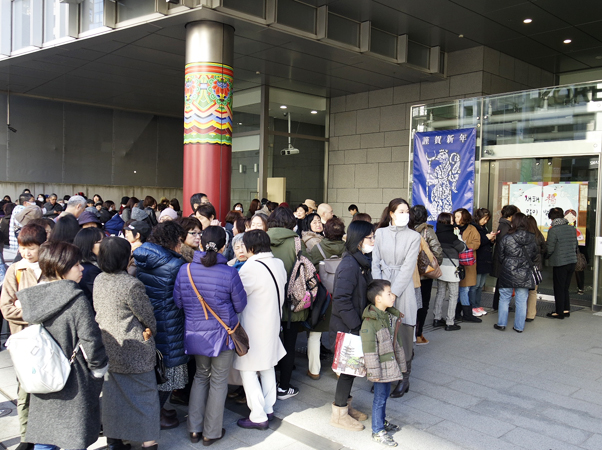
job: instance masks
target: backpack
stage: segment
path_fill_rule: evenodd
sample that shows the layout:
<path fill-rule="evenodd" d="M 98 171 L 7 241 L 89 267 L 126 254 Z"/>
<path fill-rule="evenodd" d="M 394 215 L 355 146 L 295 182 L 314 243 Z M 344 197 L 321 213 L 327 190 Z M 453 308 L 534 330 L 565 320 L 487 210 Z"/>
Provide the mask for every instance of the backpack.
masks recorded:
<path fill-rule="evenodd" d="M 314 266 L 309 259 L 301 254 L 301 239 L 298 237 L 294 237 L 296 257 L 296 261 L 291 272 L 287 290 L 287 302 L 293 312 L 298 312 L 308 308 L 311 306 L 318 290 L 318 281 L 316 277 L 316 271 Z"/>
<path fill-rule="evenodd" d="M 61 348 L 42 324 L 33 324 L 17 333 L 10 336 L 6 344 L 10 354 L 13 365 L 21 387 L 25 392 L 33 394 L 43 394 L 61 391 L 67 382 L 71 370 L 71 366 L 79 347 L 79 342 L 75 349 L 69 361 Z"/>
<path fill-rule="evenodd" d="M 328 291 L 331 295 L 334 289 L 334 284 L 335 276 L 337 268 L 341 261 L 341 257 L 334 255 L 327 259 L 324 252 L 319 243 L 316 245 L 324 260 L 319 263 L 319 273 L 320 281 Z"/>

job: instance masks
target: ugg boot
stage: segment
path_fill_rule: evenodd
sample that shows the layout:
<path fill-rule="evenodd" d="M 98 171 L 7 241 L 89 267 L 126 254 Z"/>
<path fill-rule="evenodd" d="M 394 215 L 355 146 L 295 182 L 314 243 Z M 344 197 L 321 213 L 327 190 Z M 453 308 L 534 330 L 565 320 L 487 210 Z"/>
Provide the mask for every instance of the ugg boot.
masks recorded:
<path fill-rule="evenodd" d="M 332 414 L 330 423 L 332 426 L 340 428 L 351 431 L 361 431 L 365 429 L 364 425 L 359 422 L 348 414 L 348 406 L 343 407 L 339 407 L 332 403 Z"/>
<path fill-rule="evenodd" d="M 368 419 L 368 415 L 360 411 L 359 411 L 352 407 L 352 403 L 353 397 L 349 397 L 347 405 L 348 407 L 348 414 L 354 419 L 358 421 L 364 421 Z"/>
<path fill-rule="evenodd" d="M 462 309 L 463 313 L 464 321 L 469 322 L 481 323 L 482 319 L 479 318 L 474 316 L 472 310 L 472 306 L 470 305 L 462 305 Z"/>

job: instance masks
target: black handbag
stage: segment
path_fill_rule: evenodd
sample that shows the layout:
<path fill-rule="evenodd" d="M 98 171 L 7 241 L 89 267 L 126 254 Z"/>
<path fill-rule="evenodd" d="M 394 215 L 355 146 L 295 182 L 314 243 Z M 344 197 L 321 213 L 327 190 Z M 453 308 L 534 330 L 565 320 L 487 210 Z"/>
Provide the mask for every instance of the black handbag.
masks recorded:
<path fill-rule="evenodd" d="M 541 272 L 538 266 L 534 265 L 531 260 L 527 255 L 525 251 L 524 246 L 521 245 L 514 239 L 517 244 L 518 245 L 519 245 L 524 256 L 530 266 L 531 270 L 531 278 L 533 279 L 535 286 L 538 286 L 542 281 L 543 277 Z"/>
<path fill-rule="evenodd" d="M 157 384 L 162 384 L 167 383 L 168 379 L 166 375 L 166 369 L 162 353 L 156 348 L 156 356 L 155 373 Z"/>
<path fill-rule="evenodd" d="M 445 255 L 456 268 L 456 269 L 455 273 L 459 280 L 460 281 L 462 281 L 465 277 L 466 276 L 465 269 L 463 265 L 456 265 L 451 258 L 450 258 L 442 247 L 442 249 Z"/>

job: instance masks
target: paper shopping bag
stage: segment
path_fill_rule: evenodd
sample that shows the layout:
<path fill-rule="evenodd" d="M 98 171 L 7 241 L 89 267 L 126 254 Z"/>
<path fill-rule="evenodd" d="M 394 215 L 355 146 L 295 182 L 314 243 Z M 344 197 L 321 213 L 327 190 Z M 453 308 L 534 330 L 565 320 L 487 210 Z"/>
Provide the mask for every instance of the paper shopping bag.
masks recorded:
<path fill-rule="evenodd" d="M 364 358 L 361 339 L 362 337 L 348 333 L 338 332 L 336 340 L 334 357 L 332 367 L 333 371 L 340 375 L 342 373 L 354 376 L 362 377 L 366 376 L 366 369 L 364 363 Z"/>

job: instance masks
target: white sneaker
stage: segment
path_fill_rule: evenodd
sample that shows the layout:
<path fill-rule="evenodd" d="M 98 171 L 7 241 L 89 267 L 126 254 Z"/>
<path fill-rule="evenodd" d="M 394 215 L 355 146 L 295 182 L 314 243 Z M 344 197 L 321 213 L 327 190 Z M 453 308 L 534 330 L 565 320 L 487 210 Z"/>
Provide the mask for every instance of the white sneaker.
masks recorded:
<path fill-rule="evenodd" d="M 486 315 L 487 314 L 487 310 L 486 312 L 483 307 L 479 307 L 478 309 L 479 309 L 482 314 L 482 315 Z"/>
<path fill-rule="evenodd" d="M 288 390 L 281 389 L 278 385 L 277 390 L 277 399 L 282 400 L 284 400 L 295 396 L 299 393 L 299 389 L 295 387 L 291 386 L 290 386 Z"/>
<path fill-rule="evenodd" d="M 482 316 L 484 314 L 478 309 L 480 308 L 473 308 L 472 310 L 473 316 L 478 317 Z"/>

